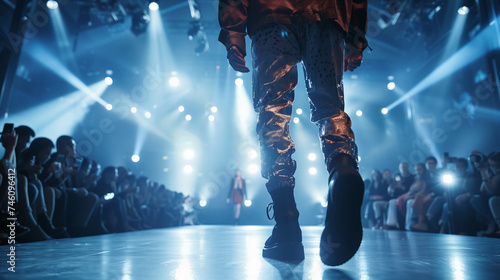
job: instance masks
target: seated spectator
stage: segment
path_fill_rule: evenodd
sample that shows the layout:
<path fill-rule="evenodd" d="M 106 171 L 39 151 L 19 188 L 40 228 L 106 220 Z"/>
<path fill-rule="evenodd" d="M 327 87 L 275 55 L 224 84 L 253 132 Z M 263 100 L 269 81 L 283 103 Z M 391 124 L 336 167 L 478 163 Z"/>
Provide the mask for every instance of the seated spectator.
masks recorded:
<path fill-rule="evenodd" d="M 383 172 L 382 185 L 384 189 L 385 187 L 384 194 L 384 198 L 373 202 L 373 208 L 375 216 L 376 222 L 374 229 L 378 229 L 382 228 L 384 215 L 386 209 L 389 201 L 389 191 L 390 187 L 394 184 L 390 170 L 386 169 Z"/>
<path fill-rule="evenodd" d="M 59 137 L 56 142 L 57 151 L 49 159 L 44 166 L 44 172 L 41 177 L 43 181 L 44 185 L 58 187 L 63 192 L 66 199 L 56 206 L 56 210 L 59 222 L 66 226 L 72 236 L 80 236 L 84 233 L 90 219 L 98 205 L 99 198 L 95 194 L 91 193 L 84 187 L 77 187 L 76 182 L 76 175 L 80 167 L 82 162 L 81 158 L 78 158 L 76 152 L 76 143 L 72 137 L 64 135 Z"/>
<path fill-rule="evenodd" d="M 117 176 L 117 168 L 110 166 L 104 169 L 100 178 L 97 182 L 94 188 L 90 190 L 93 193 L 99 197 L 100 207 L 102 214 L 102 219 L 104 227 L 106 231 L 112 233 L 130 231 L 137 230 L 130 226 L 127 219 L 123 202 L 118 194 L 116 182 Z"/>
<path fill-rule="evenodd" d="M 4 155 L 0 163 L 0 184 L 1 182 L 0 191 L 1 189 L 0 198 L 1 213 L 0 222 L 1 227 L 0 230 L 0 235 L 2 244 L 7 244 L 6 240 L 10 234 L 6 230 L 10 221 L 6 220 L 12 215 L 7 212 L 9 199 L 9 177 L 16 168 L 16 163 L 15 150 L 18 137 L 14 130 L 11 134 L 2 134 L 1 138 L 2 145 L 5 149 Z M 28 240 L 32 239 L 35 235 L 38 239 L 38 236 L 44 237 L 39 227 L 35 227 L 35 223 L 33 219 L 28 221 L 34 226 L 33 230 L 26 226 L 22 225 L 19 221 L 15 221 L 16 229 L 15 227 L 16 237 L 19 241 L 25 238 Z M 22 199 L 29 200 L 24 197 L 19 198 L 19 191 L 17 191 L 15 197 L 15 201 L 17 205 Z M 16 216 L 21 212 L 31 211 L 28 209 L 22 209 L 18 206 L 16 209 Z M 19 182 L 14 178 L 16 185 Z M 23 204 L 27 206 L 27 202 Z"/>
<path fill-rule="evenodd" d="M 384 181 L 381 172 L 377 170 L 372 170 L 372 179 L 368 188 L 367 200 L 363 202 L 366 204 L 365 209 L 365 219 L 369 221 L 371 227 L 375 226 L 375 217 L 373 204 L 378 201 L 387 201 L 388 196 L 387 191 L 388 185 L 386 185 L 386 181 Z"/>
<path fill-rule="evenodd" d="M 493 152 L 488 157 L 487 161 L 482 160 L 477 163 L 478 169 L 480 170 L 483 181 L 480 188 L 480 195 L 476 195 L 471 198 L 471 203 L 475 210 L 488 222 L 488 226 L 484 232 L 484 235 L 491 235 L 495 233 L 496 227 L 496 217 L 498 217 L 497 206 L 498 196 L 500 196 L 500 152 Z"/>
<path fill-rule="evenodd" d="M 434 203 L 432 215 L 440 215 L 445 200 L 443 194 L 443 189 L 441 186 L 440 170 L 437 169 L 437 159 L 431 156 L 426 159 L 425 166 L 427 172 L 426 189 L 423 194 L 415 198 L 412 207 L 414 211 L 410 218 L 418 217 L 418 220 L 416 224 L 410 224 L 410 229 L 413 231 L 429 231 L 429 222 L 427 213 L 430 206 Z M 412 223 L 409 219 L 408 223 Z"/>
<path fill-rule="evenodd" d="M 440 233 L 458 233 L 464 235 L 472 235 L 474 232 L 474 212 L 468 200 L 471 192 L 475 192 L 471 188 L 478 188 L 470 186 L 470 175 L 467 171 L 468 163 L 465 158 L 458 158 L 455 163 L 455 169 L 453 169 L 446 171 L 453 176 L 453 182 L 446 183 L 445 197 L 447 197 L 447 201 L 443 206 L 443 211 L 439 223 L 441 227 Z"/>
<path fill-rule="evenodd" d="M 404 219 L 398 211 L 397 202 L 400 196 L 408 192 L 408 191 L 415 180 L 415 176 L 409 172 L 409 164 L 406 162 L 401 162 L 399 165 L 399 173 L 395 174 L 394 184 L 389 187 L 388 192 L 391 199 L 388 204 L 387 211 L 387 219 L 383 227 L 385 229 L 404 229 Z"/>
<path fill-rule="evenodd" d="M 136 183 L 136 177 L 133 175 L 127 175 L 122 182 L 122 198 L 124 203 L 126 216 L 130 225 L 137 229 L 143 229 L 143 218 L 140 211 L 140 206 L 138 200 L 138 192 L 137 194 L 138 189 Z"/>
<path fill-rule="evenodd" d="M 15 151 L 16 156 L 17 160 L 21 158 L 21 153 L 25 150 L 27 149 L 32 137 L 35 137 L 35 133 L 33 129 L 27 126 L 23 125 L 22 125 L 15 128 L 16 134 L 18 135 L 18 139 Z"/>
<path fill-rule="evenodd" d="M 47 138 L 35 138 L 29 148 L 23 151 L 21 155 L 21 159 L 18 168 L 19 174 L 25 176 L 31 189 L 35 189 L 38 194 L 33 204 L 37 207 L 33 209 L 34 216 L 44 231 L 52 237 L 55 238 L 60 238 L 69 237 L 65 227 L 55 227 L 52 222 L 53 213 L 56 196 L 56 190 L 52 187 L 48 187 L 44 186 L 38 177 L 42 172 L 42 166 L 48 159 L 54 146 L 53 142 Z"/>

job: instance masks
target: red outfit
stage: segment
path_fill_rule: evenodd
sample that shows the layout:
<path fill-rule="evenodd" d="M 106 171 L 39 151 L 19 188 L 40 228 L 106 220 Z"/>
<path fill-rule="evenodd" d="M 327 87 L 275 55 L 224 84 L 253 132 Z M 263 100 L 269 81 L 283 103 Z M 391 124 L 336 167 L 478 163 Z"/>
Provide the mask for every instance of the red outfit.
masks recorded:
<path fill-rule="evenodd" d="M 231 198 L 234 205 L 235 204 L 241 204 L 243 203 L 243 199 L 246 195 L 245 181 L 242 177 L 241 179 L 242 181 L 241 188 L 234 188 L 235 184 L 236 176 L 231 182 L 230 189 L 228 194 L 228 198 Z"/>

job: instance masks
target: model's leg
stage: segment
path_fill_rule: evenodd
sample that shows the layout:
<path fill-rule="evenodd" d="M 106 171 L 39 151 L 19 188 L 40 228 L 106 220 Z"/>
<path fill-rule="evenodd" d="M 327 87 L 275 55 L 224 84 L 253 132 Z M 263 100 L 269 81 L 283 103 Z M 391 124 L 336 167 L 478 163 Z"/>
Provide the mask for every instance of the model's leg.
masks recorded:
<path fill-rule="evenodd" d="M 308 29 L 304 32 L 307 37 L 307 42 L 303 56 L 303 62 L 305 70 L 306 86 L 310 102 L 311 114 L 311 121 L 315 123 L 319 129 L 319 135 L 321 142 L 326 165 L 329 172 L 334 168 L 332 161 L 338 154 L 346 154 L 350 156 L 354 162 L 357 161 L 358 151 L 351 126 L 351 121 L 348 115 L 344 111 L 343 68 L 343 62 L 344 42 L 342 33 L 335 23 L 331 22 L 318 22 L 316 23 L 307 25 Z"/>
<path fill-rule="evenodd" d="M 382 201 L 384 200 L 380 201 L 376 201 L 373 203 L 373 207 L 375 215 L 376 222 L 375 228 L 378 229 L 382 227 L 384 223 L 383 222 L 383 216 L 388 204 L 388 201 Z"/>
<path fill-rule="evenodd" d="M 234 221 L 234 225 L 238 225 L 239 224 L 239 220 L 241 208 L 241 204 L 235 204 L 234 207 L 234 216 L 235 220 Z"/>
<path fill-rule="evenodd" d="M 405 224 L 404 229 L 408 231 L 410 231 L 412 226 L 414 222 L 414 211 L 413 206 L 415 205 L 416 201 L 416 199 L 410 199 L 406 201 L 406 207 Z"/>
<path fill-rule="evenodd" d="M 293 195 L 294 182 L 295 162 L 291 157 L 295 150 L 294 144 L 290 136 L 289 127 L 294 97 L 294 89 L 297 83 L 297 67 L 299 48 L 295 35 L 287 28 L 277 25 L 273 25 L 262 28 L 252 38 L 253 74 L 253 101 L 255 110 L 258 114 L 257 131 L 261 149 L 261 168 L 262 175 L 267 181 L 266 186 L 273 200 L 274 216 L 276 223 L 271 236 L 266 242 L 263 252 L 263 257 L 290 261 L 300 261 L 304 259 L 301 233 L 298 221 L 298 213 Z"/>
<path fill-rule="evenodd" d="M 363 181 L 357 170 L 357 147 L 354 142 L 354 135 L 351 129 L 351 122 L 349 117 L 344 111 L 344 97 L 342 81 L 344 43 L 343 34 L 337 24 L 332 21 L 324 21 L 305 25 L 302 35 L 305 37 L 302 57 L 305 69 L 306 83 L 311 109 L 311 121 L 317 124 L 327 168 L 330 175 L 329 181 L 330 185 L 328 206 L 324 230 L 321 238 L 320 255 L 323 263 L 334 266 L 344 263 L 354 255 L 360 246 L 362 238 L 362 230 L 360 209 L 363 198 L 364 188 Z"/>
<path fill-rule="evenodd" d="M 494 196 L 489 199 L 489 204 L 492 214 L 499 229 L 500 229 L 500 196 Z"/>

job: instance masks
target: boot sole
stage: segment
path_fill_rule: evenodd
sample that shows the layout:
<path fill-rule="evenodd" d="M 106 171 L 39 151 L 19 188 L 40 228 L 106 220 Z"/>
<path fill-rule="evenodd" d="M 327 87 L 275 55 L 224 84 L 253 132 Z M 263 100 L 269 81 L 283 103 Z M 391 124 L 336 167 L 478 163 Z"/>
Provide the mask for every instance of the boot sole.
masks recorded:
<path fill-rule="evenodd" d="M 359 174 L 345 174 L 340 176 L 335 182 L 333 188 L 330 188 L 329 193 L 327 216 L 329 220 L 325 221 L 325 228 L 321 236 L 320 249 L 320 256 L 323 263 L 330 266 L 337 266 L 346 262 L 352 258 L 358 250 L 361 243 L 363 234 L 360 211 L 364 192 L 364 184 Z"/>
<path fill-rule="evenodd" d="M 302 243 L 278 243 L 271 246 L 265 246 L 262 252 L 263 257 L 285 262 L 300 262 L 305 259 L 304 254 L 304 249 Z"/>

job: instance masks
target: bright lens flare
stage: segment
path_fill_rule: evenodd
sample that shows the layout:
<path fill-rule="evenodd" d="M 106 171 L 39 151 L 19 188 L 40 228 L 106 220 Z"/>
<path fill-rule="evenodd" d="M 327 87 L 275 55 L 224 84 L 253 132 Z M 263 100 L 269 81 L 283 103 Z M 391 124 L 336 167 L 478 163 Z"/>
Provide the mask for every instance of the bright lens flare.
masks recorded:
<path fill-rule="evenodd" d="M 317 157 L 315 153 L 311 153 L 308 155 L 308 159 L 311 161 L 313 161 L 317 159 Z"/>
<path fill-rule="evenodd" d="M 106 77 L 104 81 L 107 85 L 112 85 L 113 83 L 113 79 L 110 77 Z"/>
<path fill-rule="evenodd" d="M 469 8 L 467 6 L 463 6 L 459 8 L 457 12 L 459 13 L 457 14 L 463 15 L 467 15 L 469 12 Z"/>
<path fill-rule="evenodd" d="M 49 0 L 46 4 L 49 9 L 57 9 L 58 7 L 58 3 L 57 1 Z"/>
<path fill-rule="evenodd" d="M 171 87 L 175 87 L 179 86 L 180 82 L 179 78 L 177 77 L 172 77 L 169 79 L 169 83 Z"/>
<path fill-rule="evenodd" d="M 245 204 L 246 207 L 250 207 L 252 205 L 252 201 L 250 200 L 245 200 L 244 204 Z"/>
<path fill-rule="evenodd" d="M 191 149 L 186 149 L 183 153 L 183 157 L 186 159 L 193 159 L 195 156 L 195 152 Z"/>
<path fill-rule="evenodd" d="M 453 175 L 449 174 L 444 174 L 442 178 L 442 181 L 447 185 L 451 185 L 454 181 Z"/>
<path fill-rule="evenodd" d="M 156 11 L 160 8 L 159 7 L 158 3 L 154 2 L 151 2 L 149 5 L 149 9 L 152 11 Z"/>

